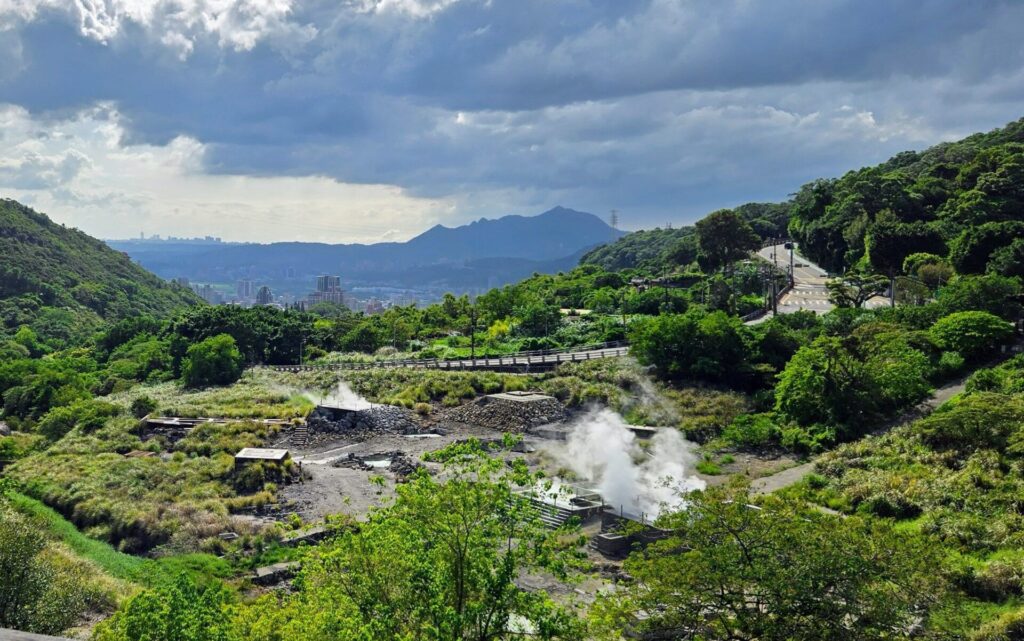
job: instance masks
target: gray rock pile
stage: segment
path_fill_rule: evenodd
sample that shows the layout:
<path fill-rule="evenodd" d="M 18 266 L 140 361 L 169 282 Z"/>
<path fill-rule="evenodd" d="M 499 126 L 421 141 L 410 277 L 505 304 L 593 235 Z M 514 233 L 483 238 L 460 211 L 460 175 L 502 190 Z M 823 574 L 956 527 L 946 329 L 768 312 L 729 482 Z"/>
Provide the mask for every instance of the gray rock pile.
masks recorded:
<path fill-rule="evenodd" d="M 335 434 L 353 437 L 368 436 L 379 434 L 417 434 L 423 431 L 413 412 L 400 407 L 387 405 L 376 405 L 369 409 L 341 414 L 331 414 L 317 409 L 307 418 L 307 425 L 311 435 L 326 434 Z"/>
<path fill-rule="evenodd" d="M 567 412 L 564 406 L 555 398 L 537 394 L 496 394 L 480 398 L 473 402 L 445 412 L 440 418 L 441 422 L 461 423 L 481 426 L 505 432 L 522 433 L 539 426 L 566 420 Z"/>
<path fill-rule="evenodd" d="M 360 469 L 369 471 L 386 469 L 394 474 L 400 480 L 412 474 L 423 465 L 410 458 L 402 450 L 369 454 L 359 454 L 351 453 L 332 462 L 333 467 Z"/>

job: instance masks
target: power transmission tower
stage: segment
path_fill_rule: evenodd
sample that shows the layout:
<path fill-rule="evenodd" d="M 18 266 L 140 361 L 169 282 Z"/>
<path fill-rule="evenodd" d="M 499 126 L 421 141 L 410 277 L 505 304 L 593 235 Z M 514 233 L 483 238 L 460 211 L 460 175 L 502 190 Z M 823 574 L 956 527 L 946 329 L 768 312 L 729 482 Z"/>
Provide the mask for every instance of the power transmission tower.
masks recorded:
<path fill-rule="evenodd" d="M 610 212 L 609 221 L 609 225 L 614 229 L 618 229 L 619 219 L 619 211 L 616 209 L 612 209 Z"/>

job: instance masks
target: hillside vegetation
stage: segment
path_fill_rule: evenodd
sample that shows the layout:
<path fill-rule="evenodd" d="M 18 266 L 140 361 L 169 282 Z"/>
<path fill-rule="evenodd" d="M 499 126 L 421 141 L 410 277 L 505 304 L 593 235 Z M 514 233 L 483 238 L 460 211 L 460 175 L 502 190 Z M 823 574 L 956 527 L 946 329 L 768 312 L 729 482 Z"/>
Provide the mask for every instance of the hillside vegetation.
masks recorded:
<path fill-rule="evenodd" d="M 128 257 L 107 247 L 104 243 L 81 232 L 52 222 L 48 217 L 12 200 L 0 200 L 0 334 L 12 333 L 25 324 L 46 340 L 70 343 L 81 339 L 100 326 L 103 320 L 116 320 L 143 314 L 166 318 L 181 309 L 203 302 L 189 290 L 167 283 L 133 263 Z"/>
<path fill-rule="evenodd" d="M 37 602 L 73 613 L 53 627 L 38 606 L 19 626 L 49 631 L 118 609 L 93 635 L 99 641 L 359 638 L 369 640 L 418 637 L 512 639 L 531 626 L 545 639 L 625 638 L 942 640 L 989 641 L 1019 639 L 1024 625 L 1024 546 L 1021 495 L 1024 361 L 1009 352 L 1021 344 L 1020 189 L 1019 124 L 804 187 L 792 202 L 717 210 L 690 228 L 635 233 L 590 254 L 574 270 L 531 277 L 472 299 L 448 294 L 436 305 L 394 307 L 371 317 L 323 304 L 307 310 L 198 306 L 167 317 L 166 308 L 121 306 L 117 281 L 133 272 L 74 271 L 44 279 L 75 253 L 55 239 L 69 233 L 19 205 L 4 205 L 23 226 L 19 250 L 31 259 L 36 225 L 44 229 L 40 275 L 12 277 L 7 301 L 39 300 L 38 307 L 0 337 L 0 392 L 10 436 L 0 437 L 0 459 L 6 463 L 0 496 L 0 562 L 30 557 Z M 702 450 L 696 469 L 710 479 L 726 470 L 741 474 L 663 511 L 658 524 L 669 537 L 628 558 L 628 578 L 588 602 L 563 602 L 576 569 L 598 574 L 573 523 L 556 533 L 541 528 L 537 514 L 508 494 L 541 481 L 511 451 L 494 454 L 462 439 L 422 456 L 441 476 L 420 469 L 397 486 L 394 499 L 355 526 L 352 514 L 333 521 L 333 540 L 285 552 L 275 542 L 281 528 L 302 526 L 297 514 L 268 529 L 250 517 L 279 504 L 296 472 L 291 465 L 234 468 L 233 451 L 283 441 L 282 425 L 251 419 L 301 420 L 311 409 L 310 394 L 335 388 L 342 374 L 324 369 L 286 375 L 246 365 L 408 357 L 445 358 L 581 345 L 628 338 L 632 358 L 566 364 L 543 374 L 373 368 L 343 373 L 346 384 L 372 402 L 404 406 L 428 421 L 483 394 L 528 389 L 546 392 L 569 408 L 610 407 L 631 423 L 679 430 Z M 820 315 L 805 310 L 746 325 L 740 316 L 763 308 L 768 287 L 786 277 L 749 257 L 764 242 L 784 235 L 789 227 L 813 259 L 883 285 L 901 272 L 919 280 L 920 287 L 893 307 L 862 309 L 858 300 Z M 259 563 L 302 559 L 302 573 L 287 592 L 252 591 L 241 576 Z M 814 455 L 818 473 L 770 497 L 750 493 L 749 480 Z M 138 418 L 150 413 L 224 417 L 181 435 L 148 432 Z M 80 343 L 45 332 L 39 310 L 68 307 L 89 333 Z M 921 401 L 964 380 L 966 391 L 924 419 Z M 553 576 L 563 596 L 519 589 L 524 576 Z M 133 290 L 181 294 L 143 274 Z M 167 571 L 183 558 L 193 570 L 168 582 Z M 158 556 L 155 567 L 135 562 L 132 554 Z M 84 294 L 93 290 L 113 294 L 103 305 Z M 49 534 L 45 541 L 30 536 L 34 523 Z"/>
<path fill-rule="evenodd" d="M 973 135 L 961 141 L 938 145 L 921 152 L 902 152 L 881 165 L 849 172 L 840 178 L 819 180 L 803 186 L 792 200 L 790 230 L 807 256 L 832 272 L 852 267 L 867 267 L 885 273 L 903 272 L 907 257 L 921 252 L 951 264 L 960 273 L 994 272 L 1011 276 L 1024 275 L 1024 118 L 989 133 Z"/>

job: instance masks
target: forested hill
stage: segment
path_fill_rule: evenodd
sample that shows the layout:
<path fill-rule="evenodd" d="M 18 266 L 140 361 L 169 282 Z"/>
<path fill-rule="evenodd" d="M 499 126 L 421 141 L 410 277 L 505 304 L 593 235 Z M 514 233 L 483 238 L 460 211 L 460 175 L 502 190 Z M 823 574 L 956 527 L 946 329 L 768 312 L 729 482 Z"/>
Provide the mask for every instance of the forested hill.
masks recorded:
<path fill-rule="evenodd" d="M 579 263 L 599 266 L 610 271 L 637 269 L 654 274 L 658 274 L 695 261 L 697 253 L 697 245 L 694 226 L 676 228 L 644 230 L 631 233 L 613 242 L 596 248 L 586 253 Z M 789 217 L 789 203 L 748 203 L 735 208 L 736 213 L 749 223 L 756 234 L 764 240 L 786 236 Z"/>
<path fill-rule="evenodd" d="M 959 273 L 997 272 L 1006 275 L 1024 275 L 1024 118 L 992 132 L 973 135 L 960 141 L 941 144 L 920 152 L 904 152 L 877 166 L 852 171 L 837 179 L 822 179 L 803 186 L 792 201 L 790 229 L 810 259 L 835 272 L 857 266 L 887 273 L 900 272 L 908 254 L 923 252 L 946 258 Z"/>
<path fill-rule="evenodd" d="M 52 222 L 48 217 L 12 200 L 0 199 L 0 335 L 12 334 L 25 324 L 47 340 L 70 341 L 85 336 L 99 325 L 102 319 L 117 319 L 143 314 L 161 317 L 171 315 L 174 311 L 202 302 L 190 290 L 166 282 L 136 265 L 124 254 L 110 249 L 106 244 L 81 232 Z"/>

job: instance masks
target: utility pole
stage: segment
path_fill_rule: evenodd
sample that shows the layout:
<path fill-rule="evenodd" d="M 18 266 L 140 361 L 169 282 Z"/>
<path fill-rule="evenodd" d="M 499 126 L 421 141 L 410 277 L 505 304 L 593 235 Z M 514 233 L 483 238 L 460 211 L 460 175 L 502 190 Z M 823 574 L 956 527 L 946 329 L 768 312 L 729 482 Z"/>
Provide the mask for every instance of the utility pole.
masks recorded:
<path fill-rule="evenodd" d="M 304 345 L 304 338 L 300 338 L 299 361 L 300 367 L 303 363 Z"/>
<path fill-rule="evenodd" d="M 471 325 L 470 329 L 471 345 L 471 358 L 475 363 L 475 340 L 476 318 L 476 309 L 474 304 L 470 309 Z"/>
<path fill-rule="evenodd" d="M 786 242 L 784 247 L 789 250 L 790 263 L 789 270 L 789 277 L 791 287 L 795 287 L 795 260 L 794 256 L 795 250 L 795 243 L 791 242 Z"/>

